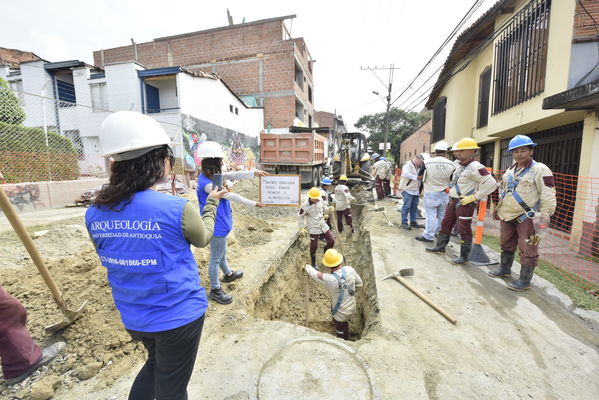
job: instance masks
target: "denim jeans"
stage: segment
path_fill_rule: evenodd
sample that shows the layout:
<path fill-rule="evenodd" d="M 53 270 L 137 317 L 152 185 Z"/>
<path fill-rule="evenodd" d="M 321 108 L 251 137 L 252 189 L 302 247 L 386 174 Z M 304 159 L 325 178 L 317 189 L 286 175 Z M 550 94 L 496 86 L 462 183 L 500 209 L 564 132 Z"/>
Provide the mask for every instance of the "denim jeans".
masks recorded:
<path fill-rule="evenodd" d="M 424 193 L 424 205 L 426 212 L 426 223 L 425 230 L 422 236 L 427 239 L 433 240 L 435 238 L 435 234 L 439 231 L 449 199 L 448 194 L 443 191 Z"/>
<path fill-rule="evenodd" d="M 418 211 L 419 197 L 418 195 L 412 195 L 404 191 L 402 194 L 403 198 L 403 204 L 401 212 L 402 224 L 408 224 L 408 212 L 409 214 L 411 223 L 416 223 L 417 215 Z"/>
<path fill-rule="evenodd" d="M 213 289 L 217 289 L 221 287 L 219 279 L 219 266 L 225 275 L 232 273 L 226 261 L 227 245 L 227 236 L 223 237 L 213 237 L 210 243 L 209 277 L 212 290 Z"/>

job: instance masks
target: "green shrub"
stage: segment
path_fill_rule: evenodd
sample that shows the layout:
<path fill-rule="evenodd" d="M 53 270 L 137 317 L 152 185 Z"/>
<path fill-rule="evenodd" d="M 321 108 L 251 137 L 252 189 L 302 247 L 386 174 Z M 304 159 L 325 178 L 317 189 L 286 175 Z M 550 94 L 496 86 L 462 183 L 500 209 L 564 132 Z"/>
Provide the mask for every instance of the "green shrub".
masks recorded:
<path fill-rule="evenodd" d="M 25 119 L 26 115 L 22 108 L 21 108 L 19 99 L 3 79 L 0 78 L 0 122 L 3 122 L 11 124 L 21 124 Z"/>
<path fill-rule="evenodd" d="M 78 153 L 69 139 L 54 132 L 47 131 L 48 145 L 47 147 L 43 128 L 33 128 L 0 122 L 0 170 L 8 183 L 30 182 L 52 180 L 70 180 L 79 178 Z"/>

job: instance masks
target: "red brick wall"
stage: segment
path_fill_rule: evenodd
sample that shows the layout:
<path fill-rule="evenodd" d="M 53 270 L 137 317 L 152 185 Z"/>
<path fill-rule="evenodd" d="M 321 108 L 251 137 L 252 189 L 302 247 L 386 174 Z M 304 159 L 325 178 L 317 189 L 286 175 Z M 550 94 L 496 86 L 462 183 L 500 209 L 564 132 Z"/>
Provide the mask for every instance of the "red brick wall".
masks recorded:
<path fill-rule="evenodd" d="M 322 112 L 315 112 L 315 120 L 319 125 L 321 127 L 328 127 L 332 129 L 334 128 L 334 115 L 333 113 L 321 111 Z"/>
<path fill-rule="evenodd" d="M 310 85 L 314 86 L 308 63 L 310 57 L 303 39 L 283 40 L 283 20 L 255 24 L 234 26 L 226 29 L 195 34 L 190 36 L 137 44 L 137 61 L 148 68 L 154 68 L 179 65 L 188 68 L 218 73 L 231 89 L 239 95 L 253 95 L 264 92 L 265 127 L 270 123 L 272 128 L 282 128 L 291 126 L 295 112 L 295 102 L 291 91 L 302 101 L 307 112 L 305 120 L 308 124 L 308 115 L 313 115 L 313 102 L 308 102 L 308 90 L 306 84 L 303 91 L 295 85 L 295 58 L 297 58 Z M 115 62 L 129 61 L 135 59 L 135 50 L 133 45 L 94 52 L 94 64 L 100 66 Z M 262 70 L 262 86 L 261 88 L 260 70 Z"/>
<path fill-rule="evenodd" d="M 400 162 L 403 164 L 417 154 L 425 152 L 430 154 L 432 126 L 432 119 L 431 119 L 419 128 L 406 139 L 402 143 L 400 149 Z"/>
<path fill-rule="evenodd" d="M 581 41 L 593 39 L 597 40 L 597 30 L 593 21 L 581 6 L 577 0 L 576 1 L 576 8 L 574 22 L 574 30 L 573 41 Z M 596 21 L 599 21 L 599 0 L 582 0 L 582 2 L 587 11 L 591 14 Z"/>

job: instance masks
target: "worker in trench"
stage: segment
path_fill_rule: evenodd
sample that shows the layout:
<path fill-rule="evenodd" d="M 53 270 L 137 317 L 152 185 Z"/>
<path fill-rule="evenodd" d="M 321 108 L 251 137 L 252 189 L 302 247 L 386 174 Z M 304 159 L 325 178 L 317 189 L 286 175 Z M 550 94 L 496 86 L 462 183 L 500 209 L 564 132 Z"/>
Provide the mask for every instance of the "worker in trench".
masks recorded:
<path fill-rule="evenodd" d="M 338 232 L 341 234 L 344 230 L 343 223 L 343 218 L 345 218 L 345 222 L 350 229 L 351 234 L 355 233 L 351 211 L 351 202 L 356 200 L 355 198 L 351 193 L 347 184 L 347 175 L 341 175 L 338 180 L 338 183 L 334 191 L 335 196 L 334 199 L 336 214 Z"/>
<path fill-rule="evenodd" d="M 495 211 L 495 217 L 500 220 L 501 259 L 498 269 L 488 273 L 493 277 L 511 277 L 511 269 L 514 259 L 516 249 L 519 249 L 521 268 L 519 279 L 513 282 L 508 283 L 508 288 L 517 291 L 522 291 L 529 288 L 539 256 L 538 247 L 556 208 L 556 194 L 553 173 L 545 164 L 533 160 L 534 149 L 537 145 L 526 135 L 517 135 L 509 142 L 508 149 L 512 154 L 515 163 L 504 173 L 500 186 L 500 199 Z"/>
<path fill-rule="evenodd" d="M 308 192 L 308 200 L 299 208 L 299 221 L 300 235 L 304 236 L 309 232 L 310 243 L 309 247 L 310 251 L 310 256 L 312 265 L 316 266 L 316 254 L 318 247 L 319 236 L 324 236 L 326 243 L 324 248 L 325 252 L 334 246 L 335 240 L 330 229 L 325 220 L 324 216 L 329 213 L 329 209 L 325 206 L 321 197 L 321 193 L 318 187 L 313 187 Z"/>
<path fill-rule="evenodd" d="M 467 137 L 461 139 L 450 149 L 459 161 L 451 179 L 449 195 L 450 199 L 445 211 L 435 246 L 425 250 L 437 254 L 445 254 L 445 248 L 449 242 L 454 225 L 458 226 L 460 237 L 460 251 L 459 256 L 450 262 L 459 265 L 467 263 L 472 245 L 472 219 L 478 201 L 485 198 L 497 189 L 497 183 L 485 166 L 474 159 L 478 146 L 474 139 Z"/>
<path fill-rule="evenodd" d="M 356 311 L 357 307 L 355 297 L 356 289 L 362 287 L 363 283 L 360 277 L 352 266 L 343 265 L 343 255 L 334 249 L 330 249 L 325 252 L 322 260 L 322 264 L 330 269 L 330 273 L 324 273 L 319 271 L 309 264 L 305 265 L 305 270 L 313 280 L 324 285 L 329 293 L 331 304 L 332 321 L 336 332 L 336 336 L 350 341 L 349 321 Z"/>
<path fill-rule="evenodd" d="M 222 281 L 228 283 L 243 277 L 243 271 L 231 269 L 227 262 L 227 238 L 233 227 L 233 216 L 230 201 L 251 207 L 263 208 L 266 204 L 248 199 L 236 193 L 229 191 L 223 197 L 217 209 L 214 233 L 210 245 L 209 276 L 211 288 L 209 298 L 221 304 L 230 304 L 233 300 L 232 296 L 222 289 L 219 278 L 221 269 L 223 273 Z M 227 186 L 226 180 L 252 179 L 256 177 L 268 175 L 265 171 L 259 170 L 222 172 L 224 153 L 219 143 L 212 141 L 207 141 L 200 145 L 195 155 L 202 158 L 201 167 L 201 172 L 198 178 L 196 191 L 202 213 L 207 199 L 213 188 L 214 174 L 221 174 L 225 187 Z"/>
<path fill-rule="evenodd" d="M 331 193 L 332 181 L 329 177 L 324 177 L 321 181 L 320 193 L 323 205 L 326 209 L 324 218 L 330 230 L 332 228 L 331 222 L 330 218 L 329 205 L 332 201 Z M 325 241 L 324 235 L 321 235 L 320 239 Z"/>
<path fill-rule="evenodd" d="M 86 226 L 103 266 L 107 268 L 107 277 L 116 307 L 127 331 L 135 341 L 141 341 L 148 352 L 147 360 L 135 379 L 129 393 L 129 400 L 164 399 L 187 400 L 187 386 L 192 373 L 204 323 L 204 315 L 208 305 L 206 293 L 200 282 L 197 265 L 189 245 L 206 248 L 213 235 L 217 206 L 227 191 L 215 189 L 208 195 L 202 216 L 188 200 L 156 191 L 156 185 L 164 181 L 171 173 L 175 160 L 170 146 L 171 140 L 162 127 L 155 119 L 137 112 L 119 111 L 108 116 L 101 125 L 99 139 L 104 155 L 115 159 L 110 168 L 109 182 L 100 190 L 85 217 Z"/>

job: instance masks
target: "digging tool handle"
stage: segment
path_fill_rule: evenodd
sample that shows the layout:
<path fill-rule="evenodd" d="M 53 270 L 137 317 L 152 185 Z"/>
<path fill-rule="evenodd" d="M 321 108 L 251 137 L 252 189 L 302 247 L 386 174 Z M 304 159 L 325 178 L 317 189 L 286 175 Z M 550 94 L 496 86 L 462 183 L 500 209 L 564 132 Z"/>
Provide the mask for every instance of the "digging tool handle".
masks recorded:
<path fill-rule="evenodd" d="M 394 276 L 395 280 L 396 279 L 408 289 L 412 292 L 431 307 L 443 316 L 454 325 L 458 322 L 458 321 L 438 306 L 422 293 L 411 285 L 406 279 L 398 275 Z"/>
<path fill-rule="evenodd" d="M 0 207 L 9 221 L 25 247 L 39 271 L 51 292 L 56 302 L 61 309 L 66 309 L 67 307 L 60 291 L 45 265 L 41 256 L 21 220 L 12 206 L 7 196 L 2 188 L 0 188 Z"/>

